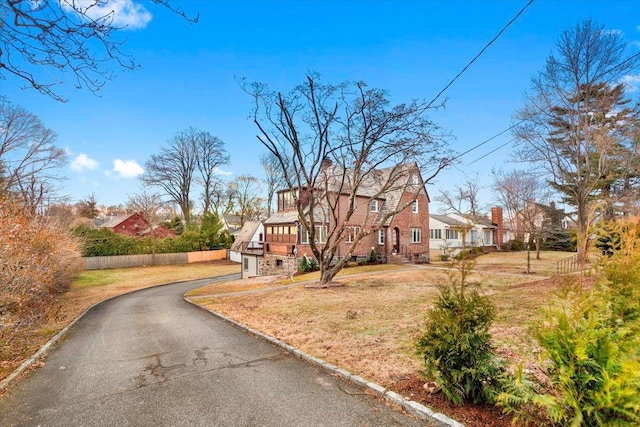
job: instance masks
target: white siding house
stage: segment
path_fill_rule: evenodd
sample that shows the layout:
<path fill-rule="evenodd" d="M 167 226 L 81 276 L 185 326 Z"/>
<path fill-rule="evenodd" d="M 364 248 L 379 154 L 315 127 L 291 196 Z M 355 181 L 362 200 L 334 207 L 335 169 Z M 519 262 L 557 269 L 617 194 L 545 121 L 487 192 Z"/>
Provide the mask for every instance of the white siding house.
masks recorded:
<path fill-rule="evenodd" d="M 455 255 L 462 247 L 472 247 L 493 246 L 494 230 L 498 227 L 487 218 L 481 217 L 474 222 L 460 215 L 452 214 L 447 215 L 430 215 L 430 228 L 429 233 L 430 241 L 430 255 L 437 258 L 441 255 Z"/>
<path fill-rule="evenodd" d="M 264 225 L 259 221 L 246 221 L 236 238 L 230 249 L 229 255 L 229 259 L 234 262 L 242 263 L 242 253 L 245 252 L 253 253 L 258 252 L 262 253 L 264 238 Z"/>

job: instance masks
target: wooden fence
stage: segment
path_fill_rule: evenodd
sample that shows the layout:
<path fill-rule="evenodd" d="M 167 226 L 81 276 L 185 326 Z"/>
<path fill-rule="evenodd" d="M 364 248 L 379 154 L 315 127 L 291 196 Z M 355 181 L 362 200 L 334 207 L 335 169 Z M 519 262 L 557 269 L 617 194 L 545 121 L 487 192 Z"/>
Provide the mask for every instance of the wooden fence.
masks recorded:
<path fill-rule="evenodd" d="M 182 253 L 156 254 L 112 256 L 88 257 L 83 258 L 85 269 L 90 270 L 117 268 L 135 267 L 155 265 L 168 265 L 192 263 L 228 259 L 227 249 L 218 250 Z"/>

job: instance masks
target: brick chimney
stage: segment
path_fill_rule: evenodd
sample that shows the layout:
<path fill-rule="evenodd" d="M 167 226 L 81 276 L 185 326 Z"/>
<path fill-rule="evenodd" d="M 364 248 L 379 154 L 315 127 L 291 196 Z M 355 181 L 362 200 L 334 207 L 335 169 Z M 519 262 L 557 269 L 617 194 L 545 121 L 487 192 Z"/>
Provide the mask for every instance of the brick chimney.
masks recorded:
<path fill-rule="evenodd" d="M 503 245 L 504 233 L 503 208 L 497 206 L 491 208 L 491 221 L 498 227 L 494 232 L 494 244 Z"/>

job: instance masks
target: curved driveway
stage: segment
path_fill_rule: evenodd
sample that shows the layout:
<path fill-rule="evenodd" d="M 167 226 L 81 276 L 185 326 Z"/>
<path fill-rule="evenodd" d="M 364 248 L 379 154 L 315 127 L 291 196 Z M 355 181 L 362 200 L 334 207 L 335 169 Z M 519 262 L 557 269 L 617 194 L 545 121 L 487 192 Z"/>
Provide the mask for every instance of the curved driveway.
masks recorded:
<path fill-rule="evenodd" d="M 0 398 L 0 425 L 59 426 L 372 426 L 420 425 L 418 421 L 393 410 L 362 393 L 359 389 L 249 335 L 183 300 L 182 295 L 189 290 L 228 277 L 177 283 L 145 290 L 122 296 L 95 307 L 71 329 L 66 339 L 46 357 L 44 366 L 29 375 Z"/>

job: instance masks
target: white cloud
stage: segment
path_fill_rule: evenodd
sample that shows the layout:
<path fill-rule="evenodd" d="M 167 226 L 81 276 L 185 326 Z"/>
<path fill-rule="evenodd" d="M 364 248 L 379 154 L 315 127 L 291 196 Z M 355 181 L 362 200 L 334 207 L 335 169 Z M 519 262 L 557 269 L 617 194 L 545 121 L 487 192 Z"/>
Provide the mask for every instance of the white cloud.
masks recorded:
<path fill-rule="evenodd" d="M 218 167 L 217 167 L 212 171 L 217 175 L 228 176 L 233 175 L 233 172 L 223 170 Z"/>
<path fill-rule="evenodd" d="M 627 91 L 632 92 L 637 92 L 640 88 L 640 75 L 627 75 L 622 78 L 622 82 L 627 90 Z"/>
<path fill-rule="evenodd" d="M 116 27 L 125 27 L 128 29 L 135 29 L 144 28 L 151 21 L 152 17 L 151 13 L 143 6 L 133 0 L 109 0 L 105 1 L 91 0 L 60 0 L 64 9 L 73 10 L 93 20 L 99 20 L 106 19 L 110 21 L 110 25 Z"/>
<path fill-rule="evenodd" d="M 95 170 L 99 168 L 99 164 L 96 160 L 89 158 L 85 153 L 81 153 L 72 161 L 70 166 L 73 171 L 82 172 L 90 170 Z"/>
<path fill-rule="evenodd" d="M 119 159 L 115 159 L 113 169 L 118 175 L 118 177 L 125 178 L 134 178 L 140 175 L 144 172 L 143 168 L 134 160 L 128 160 L 124 161 Z"/>

